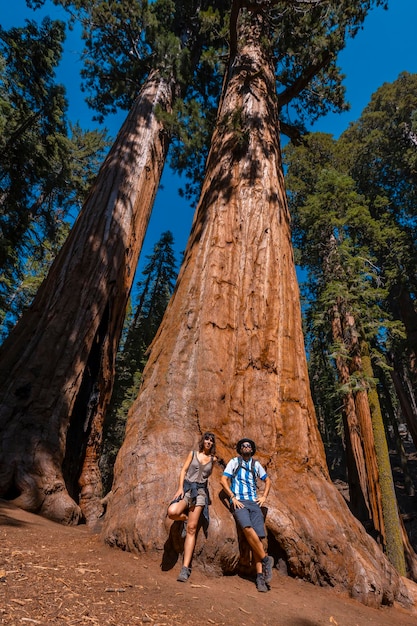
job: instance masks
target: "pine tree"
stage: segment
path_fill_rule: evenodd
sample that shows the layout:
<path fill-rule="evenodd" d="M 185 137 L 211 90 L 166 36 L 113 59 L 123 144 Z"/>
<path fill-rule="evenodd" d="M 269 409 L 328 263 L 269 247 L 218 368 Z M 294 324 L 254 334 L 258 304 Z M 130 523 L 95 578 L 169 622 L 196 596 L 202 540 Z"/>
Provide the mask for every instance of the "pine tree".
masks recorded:
<path fill-rule="evenodd" d="M 67 103 L 64 88 L 56 83 L 54 73 L 61 57 L 65 34 L 64 23 L 45 18 L 40 26 L 31 21 L 23 28 L 0 29 L 1 80 L 0 85 L 0 126 L 2 130 L 0 140 L 0 324 L 8 315 L 6 331 L 15 322 L 22 310 L 22 286 L 25 281 L 25 270 L 30 262 L 45 266 L 44 276 L 51 261 L 51 249 L 57 251 L 69 212 L 77 212 L 98 168 L 96 159 L 101 159 L 106 144 L 103 131 L 85 132 L 77 125 L 71 126 L 66 119 Z M 49 262 L 44 258 L 49 255 Z"/>
<path fill-rule="evenodd" d="M 367 196 L 372 217 L 377 221 L 379 230 L 384 235 L 377 238 L 374 254 L 381 278 L 389 292 L 385 306 L 390 315 L 404 324 L 406 340 L 398 335 L 389 347 L 390 361 L 396 364 L 398 393 L 401 397 L 409 428 L 417 446 L 417 415 L 412 407 L 416 405 L 417 393 L 417 316 L 414 303 L 417 284 L 415 269 L 416 251 L 415 238 L 416 174 L 416 148 L 417 76 L 403 72 L 394 83 L 385 84 L 377 90 L 358 121 L 350 126 L 341 137 L 339 142 L 350 171 L 356 182 L 358 190 Z M 411 388 L 407 383 L 407 378 L 411 381 Z"/>
<path fill-rule="evenodd" d="M 395 328 L 380 306 L 381 300 L 387 296 L 387 291 L 381 288 L 374 271 L 375 261 L 367 245 L 370 239 L 376 247 L 376 237 L 371 238 L 370 233 L 377 234 L 378 226 L 372 218 L 364 200 L 355 191 L 355 182 L 345 174 L 347 167 L 338 156 L 336 143 L 326 136 L 312 135 L 306 142 L 306 148 L 288 149 L 290 205 L 297 224 L 296 239 L 300 248 L 300 258 L 310 274 L 310 293 L 314 293 L 316 300 L 314 307 L 318 318 L 328 325 L 328 356 L 333 359 L 337 368 L 344 408 L 343 412 L 351 509 L 364 524 L 370 519 L 382 545 L 399 571 L 405 572 L 405 567 L 397 505 L 389 461 L 379 400 L 375 387 L 367 342 L 376 342 L 379 335 Z"/>
<path fill-rule="evenodd" d="M 13 282 L 13 290 L 10 283 L 10 292 L 7 297 L 7 304 L 2 312 L 0 310 L 0 318 L 2 322 L 0 326 L 0 342 L 5 339 L 25 310 L 28 309 L 48 271 L 50 266 L 67 236 L 69 231 L 69 224 L 64 222 L 55 235 L 53 240 L 44 240 L 40 242 L 37 237 L 30 238 L 27 234 L 27 243 L 26 248 L 28 256 L 23 259 L 19 259 L 19 273 L 15 269 L 16 278 Z M 16 284 L 18 274 L 20 282 Z M 28 255 L 31 248 L 33 250 L 32 254 Z"/>

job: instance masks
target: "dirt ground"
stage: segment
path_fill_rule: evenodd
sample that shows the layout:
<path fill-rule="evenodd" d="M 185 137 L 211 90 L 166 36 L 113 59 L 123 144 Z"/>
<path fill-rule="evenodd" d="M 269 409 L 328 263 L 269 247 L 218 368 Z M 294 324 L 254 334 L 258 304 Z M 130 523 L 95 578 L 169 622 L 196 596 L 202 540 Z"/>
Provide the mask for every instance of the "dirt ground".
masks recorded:
<path fill-rule="evenodd" d="M 16 508 L 0 499 L 0 623 L 9 626 L 38 624 L 77 625 L 109 625 L 132 626 L 139 624 L 158 626 L 193 625 L 200 622 L 217 625 L 338 626 L 417 626 L 417 608 L 410 611 L 399 607 L 369 608 L 331 589 L 321 588 L 282 575 L 275 569 L 269 593 L 257 593 L 253 582 L 237 576 L 210 579 L 196 569 L 187 583 L 176 582 L 180 564 L 170 571 L 161 571 L 159 555 L 138 556 L 105 546 L 98 535 L 85 527 L 64 527 Z"/>

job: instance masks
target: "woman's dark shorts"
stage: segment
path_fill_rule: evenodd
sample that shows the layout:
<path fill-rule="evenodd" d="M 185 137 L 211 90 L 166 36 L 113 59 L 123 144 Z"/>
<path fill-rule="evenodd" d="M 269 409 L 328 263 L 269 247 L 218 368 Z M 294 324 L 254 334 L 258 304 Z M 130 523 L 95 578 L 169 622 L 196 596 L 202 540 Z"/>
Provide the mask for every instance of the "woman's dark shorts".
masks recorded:
<path fill-rule="evenodd" d="M 266 535 L 265 531 L 264 518 L 262 511 L 259 505 L 255 502 L 247 500 L 241 500 L 240 502 L 244 504 L 244 508 L 235 508 L 234 512 L 234 516 L 236 520 L 242 528 L 252 527 L 255 531 L 259 538 L 264 538 Z"/>
<path fill-rule="evenodd" d="M 205 488 L 199 487 L 198 492 L 195 503 L 195 506 L 200 506 L 204 507 L 206 503 L 206 498 L 207 496 Z M 185 502 L 186 500 L 188 506 L 190 506 L 192 501 L 191 494 L 191 490 L 189 490 L 185 492 L 184 496 Z"/>

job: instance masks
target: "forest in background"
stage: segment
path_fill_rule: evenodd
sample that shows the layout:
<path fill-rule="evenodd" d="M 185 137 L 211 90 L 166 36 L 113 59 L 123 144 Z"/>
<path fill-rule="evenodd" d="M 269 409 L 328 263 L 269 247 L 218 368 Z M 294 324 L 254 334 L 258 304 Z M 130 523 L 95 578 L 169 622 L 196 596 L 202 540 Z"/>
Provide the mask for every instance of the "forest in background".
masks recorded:
<path fill-rule="evenodd" d="M 307 98 L 293 110 L 300 113 L 299 122 L 290 128 L 282 118 L 280 129 L 293 139 L 284 152 L 286 183 L 296 262 L 308 276 L 303 288 L 304 333 L 312 392 L 322 438 L 328 449 L 338 448 L 345 458 L 351 510 L 377 540 L 385 544 L 380 525 L 381 500 L 385 508 L 385 525 L 390 533 L 390 520 L 396 517 L 396 502 L 386 440 L 397 448 L 408 496 L 414 496 L 415 484 L 408 465 L 400 432 L 405 430 L 416 447 L 417 409 L 415 399 L 416 368 L 415 251 L 415 196 L 417 116 L 417 77 L 404 72 L 394 83 L 381 86 L 361 116 L 336 140 L 322 133 L 303 133 L 303 121 L 311 108 L 322 106 L 332 87 L 333 106 L 343 108 L 343 96 L 334 73 L 328 73 L 315 103 Z M 5 335 L 30 303 L 68 231 L 66 216 L 85 200 L 109 142 L 102 133 L 82 131 L 65 123 L 65 99 L 61 86 L 54 84 L 54 69 L 62 52 L 63 26 L 46 20 L 42 25 L 1 32 L 3 76 L 1 101 L 3 134 L 2 169 L 3 188 L 1 308 Z M 129 405 L 137 394 L 148 347 L 159 326 L 166 306 L 174 290 L 176 266 L 169 232 L 162 235 L 147 265 L 123 333 L 117 363 L 115 388 L 108 413 L 103 444 L 110 461 L 101 456 L 101 466 L 109 476 Z M 188 168 L 188 197 L 198 195 L 207 154 L 207 137 L 214 122 L 222 70 L 214 55 L 218 40 L 207 45 L 192 87 L 193 96 L 178 101 L 174 113 L 159 111 L 159 117 L 173 135 L 172 161 L 175 168 Z M 86 39 L 91 63 L 85 70 L 86 85 L 97 94 L 92 100 L 101 115 L 128 100 L 115 64 L 110 69 L 115 72 L 113 96 L 100 90 L 100 83 L 110 67 L 99 73 L 103 44 L 113 45 L 104 29 L 102 34 Z M 154 45 L 161 59 L 172 42 L 169 26 L 163 39 L 154 14 L 148 23 L 150 32 L 154 29 Z M 238 115 L 228 121 L 239 151 L 244 149 L 248 140 Z M 212 32 L 220 14 L 206 10 L 206 32 Z M 186 75 L 190 49 L 177 63 L 178 76 Z M 374 475 L 380 476 L 381 494 L 373 493 Z M 201 97 L 211 105 L 201 121 Z M 369 428 L 373 429 L 375 451 L 369 441 Z M 138 41 L 144 47 L 138 57 L 141 63 L 148 45 Z M 162 16 L 170 3 L 161 3 Z M 188 159 L 198 149 L 199 159 Z M 95 390 L 88 395 L 91 404 Z M 43 80 L 32 81 L 34 74 Z"/>

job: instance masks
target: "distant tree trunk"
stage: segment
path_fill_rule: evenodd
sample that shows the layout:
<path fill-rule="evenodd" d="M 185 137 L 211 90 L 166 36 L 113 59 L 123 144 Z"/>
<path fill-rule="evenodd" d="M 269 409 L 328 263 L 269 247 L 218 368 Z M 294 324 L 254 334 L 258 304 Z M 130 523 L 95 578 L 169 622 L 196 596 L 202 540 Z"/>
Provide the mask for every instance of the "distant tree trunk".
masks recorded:
<path fill-rule="evenodd" d="M 407 337 L 408 366 L 412 375 L 412 385 L 414 398 L 416 397 L 417 383 L 417 313 L 415 309 L 415 304 L 407 288 L 403 285 L 397 284 L 392 291 L 390 300 L 392 309 L 396 318 L 401 319 L 404 325 Z"/>
<path fill-rule="evenodd" d="M 417 449 L 417 409 L 411 383 L 408 379 L 404 365 L 401 362 L 399 358 L 392 354 L 387 357 L 388 364 L 392 367 L 391 376 L 403 415 L 406 421 L 408 429 L 412 438 L 414 445 Z"/>
<path fill-rule="evenodd" d="M 377 391 L 375 385 L 370 385 L 367 392 L 358 392 L 366 395 L 366 404 L 364 411 L 369 412 L 375 444 L 375 453 L 378 466 L 380 487 L 385 529 L 386 551 L 391 562 L 402 575 L 406 575 L 406 568 L 401 526 L 390 461 L 382 414 Z M 362 342 L 360 364 L 364 374 L 369 379 L 374 378 L 372 364 L 366 342 Z M 364 397 L 361 402 L 365 402 Z"/>
<path fill-rule="evenodd" d="M 413 381 L 414 393 L 416 392 L 417 374 L 417 315 L 415 307 L 415 302 L 408 290 L 402 289 L 399 296 L 399 306 L 401 313 L 401 317 L 405 326 L 407 334 L 407 341 L 409 349 L 409 357 L 410 369 L 413 374 Z"/>
<path fill-rule="evenodd" d="M 299 295 L 292 250 L 280 153 L 275 82 L 262 13 L 243 13 L 240 48 L 232 53 L 201 196 L 176 290 L 151 349 L 141 391 L 128 419 L 125 441 L 116 461 L 113 491 L 103 529 L 107 543 L 132 551 L 165 550 L 161 566 L 172 566 L 171 558 L 181 549 L 180 536 L 165 516 L 167 506 L 176 489 L 179 472 L 186 455 L 207 428 L 217 433 L 219 455 L 228 461 L 239 438 L 245 435 L 257 441 L 257 456 L 271 476 L 273 488 L 268 499 L 267 525 L 270 553 L 276 557 L 284 555 L 290 573 L 315 583 L 348 589 L 353 596 L 370 605 L 408 601 L 408 593 L 398 573 L 353 515 L 329 478 L 310 393 L 302 331 Z M 233 572 L 239 565 L 237 530 L 219 487 L 220 469 L 211 477 L 211 521 L 207 542 L 200 532 L 194 559 L 213 572 Z"/>
<path fill-rule="evenodd" d="M 406 575 L 404 553 L 398 509 L 381 411 L 378 395 L 375 387 L 369 385 L 353 392 L 354 412 L 359 430 L 358 434 L 363 452 L 364 467 L 362 472 L 366 481 L 365 485 L 366 489 L 365 496 L 372 520 L 379 539 L 391 562 L 402 575 Z M 342 315 L 342 321 L 340 326 L 343 331 L 342 337 L 346 350 L 349 355 L 349 375 L 359 375 L 365 385 L 366 379 L 370 380 L 374 378 L 372 366 L 366 342 L 359 338 L 354 318 L 349 312 L 345 311 Z"/>
<path fill-rule="evenodd" d="M 391 397 L 391 387 L 394 393 L 395 391 L 393 384 L 388 381 L 388 373 L 383 369 L 378 367 L 378 379 L 384 390 L 384 408 L 389 420 L 389 424 L 392 429 L 392 442 L 395 446 L 403 474 L 404 480 L 404 486 L 406 494 L 413 497 L 415 494 L 415 488 L 412 475 L 411 475 L 406 452 L 404 446 L 399 429 L 399 422 L 396 409 L 394 408 Z"/>
<path fill-rule="evenodd" d="M 368 496 L 371 507 L 372 518 L 378 538 L 384 549 L 387 545 L 387 531 L 385 527 L 385 521 L 379 461 L 375 443 L 375 426 L 371 412 L 367 390 L 364 380 L 360 380 L 362 388 L 357 389 L 354 393 L 355 409 L 360 429 L 360 433 L 364 454 L 367 478 Z M 357 333 L 355 321 L 352 315 L 346 314 L 345 318 L 345 338 L 348 343 L 347 348 L 349 353 L 350 367 L 350 374 L 359 374 L 360 379 L 364 379 L 365 373 L 362 367 L 359 338 Z"/>
<path fill-rule="evenodd" d="M 97 179 L 67 240 L 40 289 L 31 308 L 23 316 L 1 349 L 0 400 L 0 496 L 14 501 L 18 506 L 67 524 L 77 523 L 81 515 L 78 498 L 85 517 L 97 516 L 102 484 L 97 466 L 100 445 L 103 415 L 112 389 L 115 355 L 136 266 L 168 147 L 168 139 L 155 115 L 155 105 L 169 110 L 172 99 L 172 85 L 153 72 L 143 87 L 98 175 Z"/>
<path fill-rule="evenodd" d="M 377 535 L 382 543 L 385 544 L 385 535 L 378 473 L 376 462 L 372 462 L 370 468 L 365 451 L 373 448 L 373 435 L 371 439 L 371 446 L 365 444 L 364 437 L 368 431 L 365 427 L 365 434 L 357 416 L 354 394 L 350 391 L 345 391 L 343 395 L 343 420 L 345 435 L 349 491 L 350 495 L 350 507 L 353 513 L 366 527 L 371 519 Z M 333 341 L 341 345 L 345 345 L 345 340 L 342 321 L 344 317 L 340 300 L 333 307 L 330 313 Z M 340 384 L 347 386 L 350 381 L 350 372 L 346 359 L 339 353 L 336 357 L 336 365 Z"/>

